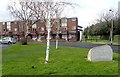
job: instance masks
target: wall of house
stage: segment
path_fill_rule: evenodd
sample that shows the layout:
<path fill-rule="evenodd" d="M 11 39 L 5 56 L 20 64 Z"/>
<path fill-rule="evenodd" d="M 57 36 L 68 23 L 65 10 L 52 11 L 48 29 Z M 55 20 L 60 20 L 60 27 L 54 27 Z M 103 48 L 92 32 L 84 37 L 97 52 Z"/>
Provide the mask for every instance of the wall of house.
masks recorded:
<path fill-rule="evenodd" d="M 64 18 L 66 17 L 62 18 L 59 20 L 59 30 L 60 30 L 59 33 L 61 33 L 62 37 L 68 41 L 71 40 L 76 41 L 77 40 L 77 36 L 78 30 L 77 32 L 78 21 L 77 17 L 71 18 Z M 42 36 L 42 37 L 45 36 L 44 39 L 46 37 L 47 33 L 46 26 L 44 22 L 40 20 L 37 21 L 37 22 L 31 25 L 29 23 L 29 31 L 31 35 L 36 35 L 36 33 Z M 12 21 L 11 23 L 10 21 L 11 31 L 12 32 L 15 34 L 22 32 L 24 30 L 23 23 L 22 21 Z M 51 30 L 51 36 L 55 35 L 54 36 L 55 39 L 56 36 L 58 24 L 58 22 L 55 22 L 58 20 L 55 19 L 50 20 L 52 21 L 51 25 L 52 23 Z M 2 28 L 0 28 L 1 29 L 3 30 L 0 30 L 1 31 L 4 33 L 8 32 L 7 29 L 7 23 L 9 22 L 4 22 L 4 25 L 1 21 L 0 26 L 1 27 L 2 25 Z M 62 22 L 62 19 L 67 19 L 67 21 L 66 22 Z M 32 23 L 36 21 L 31 21 L 31 23 Z"/>
<path fill-rule="evenodd" d="M 0 22 L 0 37 L 1 39 L 2 31 L 2 22 Z"/>

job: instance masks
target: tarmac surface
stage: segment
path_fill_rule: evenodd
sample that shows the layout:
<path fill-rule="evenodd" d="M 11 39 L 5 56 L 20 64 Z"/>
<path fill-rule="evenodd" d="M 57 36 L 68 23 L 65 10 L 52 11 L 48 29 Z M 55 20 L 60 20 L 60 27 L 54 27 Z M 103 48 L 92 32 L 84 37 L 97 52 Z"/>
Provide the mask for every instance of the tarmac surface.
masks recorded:
<path fill-rule="evenodd" d="M 98 46 L 104 45 L 106 44 L 95 43 L 81 42 L 59 42 L 59 46 L 67 46 L 81 48 L 88 48 L 88 49 Z M 109 45 L 112 47 L 113 51 L 113 52 L 120 53 L 120 45 L 116 45 L 112 44 L 114 45 Z M 0 50 L 7 48 L 12 45 L 0 44 Z M 28 44 L 46 44 L 46 42 L 28 42 Z M 55 42 L 51 42 L 52 45 L 55 45 Z"/>
<path fill-rule="evenodd" d="M 97 46 L 106 45 L 104 44 L 99 43 L 95 43 L 81 42 L 59 42 L 59 46 L 67 46 L 81 48 L 88 48 L 89 49 Z M 110 45 L 113 50 L 113 52 L 120 53 L 120 45 L 112 44 L 114 45 Z M 35 44 L 33 43 L 37 44 L 41 43 L 42 44 L 46 44 L 46 42 L 30 42 L 28 43 L 32 44 L 30 43 Z M 51 42 L 52 45 L 55 45 L 55 42 Z M 108 43 L 108 45 L 109 45 L 109 44 Z"/>

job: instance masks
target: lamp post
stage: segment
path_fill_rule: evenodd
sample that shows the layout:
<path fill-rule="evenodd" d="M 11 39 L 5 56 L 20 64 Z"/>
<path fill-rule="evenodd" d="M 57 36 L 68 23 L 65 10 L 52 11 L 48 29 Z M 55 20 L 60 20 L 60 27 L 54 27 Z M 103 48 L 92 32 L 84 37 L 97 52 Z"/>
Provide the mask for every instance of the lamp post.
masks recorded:
<path fill-rule="evenodd" d="M 113 17 L 111 18 L 111 22 L 110 35 L 110 43 L 112 46 L 113 41 L 113 37 L 112 39 L 113 35 Z M 110 9 L 109 11 L 113 13 L 113 10 Z"/>

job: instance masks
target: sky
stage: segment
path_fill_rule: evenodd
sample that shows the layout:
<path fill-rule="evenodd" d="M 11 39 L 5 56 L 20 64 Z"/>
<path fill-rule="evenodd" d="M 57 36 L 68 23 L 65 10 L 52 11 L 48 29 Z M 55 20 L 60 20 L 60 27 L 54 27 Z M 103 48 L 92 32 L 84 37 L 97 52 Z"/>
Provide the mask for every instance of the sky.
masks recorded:
<path fill-rule="evenodd" d="M 106 12 L 104 11 L 109 11 L 109 9 L 112 9 L 117 10 L 118 8 L 118 3 L 120 0 L 68 0 L 71 1 L 73 3 L 75 3 L 79 5 L 79 6 L 74 7 L 76 8 L 71 8 L 65 9 L 65 10 L 62 15 L 61 17 L 77 17 L 78 19 L 78 25 L 83 26 L 84 28 L 92 24 L 95 24 L 96 23 L 96 19 L 99 19 L 101 13 Z M 8 10 L 7 7 L 8 3 L 9 5 L 9 0 L 0 0 L 0 22 L 7 21 L 9 21 L 13 20 L 12 16 L 10 15 Z"/>

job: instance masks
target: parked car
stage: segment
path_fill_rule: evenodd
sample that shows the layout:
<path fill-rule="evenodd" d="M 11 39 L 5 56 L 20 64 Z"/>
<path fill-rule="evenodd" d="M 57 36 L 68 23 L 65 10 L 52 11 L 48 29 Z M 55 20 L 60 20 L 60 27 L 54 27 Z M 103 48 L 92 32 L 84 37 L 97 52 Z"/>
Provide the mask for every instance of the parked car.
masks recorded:
<path fill-rule="evenodd" d="M 11 37 L 5 37 L 1 39 L 0 38 L 0 43 L 9 44 L 15 44 L 16 43 L 16 39 L 15 39 Z"/>

